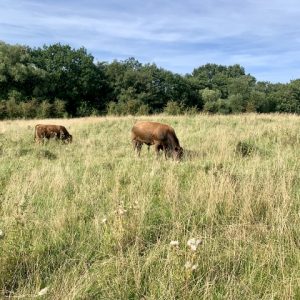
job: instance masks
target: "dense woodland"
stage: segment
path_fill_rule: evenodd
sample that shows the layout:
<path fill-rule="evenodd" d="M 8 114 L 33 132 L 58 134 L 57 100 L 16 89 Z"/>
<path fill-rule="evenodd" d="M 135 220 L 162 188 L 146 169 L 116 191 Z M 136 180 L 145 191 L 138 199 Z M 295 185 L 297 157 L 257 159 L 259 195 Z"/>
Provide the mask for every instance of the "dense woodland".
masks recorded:
<path fill-rule="evenodd" d="M 31 48 L 27 46 L 15 45 L 0 42 L 0 119 L 31 118 L 68 117 L 108 114 L 123 115 L 130 114 L 134 115 L 164 112 L 168 114 L 192 114 L 200 111 L 225 114 L 248 112 L 268 113 L 273 112 L 300 113 L 300 79 L 294 80 L 287 84 L 264 82 L 259 82 L 251 74 L 246 74 L 244 68 L 239 65 L 226 66 L 214 64 L 208 64 L 195 68 L 191 74 L 180 75 L 158 67 L 154 64 L 143 64 L 133 58 L 122 61 L 104 62 L 96 62 L 93 56 L 87 52 L 85 48 L 73 49 L 69 45 L 55 44 L 38 48 Z"/>

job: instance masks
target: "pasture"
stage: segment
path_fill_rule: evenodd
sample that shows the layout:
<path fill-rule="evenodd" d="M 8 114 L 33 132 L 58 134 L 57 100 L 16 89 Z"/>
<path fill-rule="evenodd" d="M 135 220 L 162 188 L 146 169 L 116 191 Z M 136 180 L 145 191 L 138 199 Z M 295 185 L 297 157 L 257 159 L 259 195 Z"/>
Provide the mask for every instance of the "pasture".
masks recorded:
<path fill-rule="evenodd" d="M 300 117 L 292 115 L 266 115 L 247 114 L 235 116 L 211 116 L 203 115 L 189 116 L 113 117 L 19 121 L 0 121 L 0 298 L 6 299 L 43 297 L 47 299 L 247 299 L 300 299 Z M 152 148 L 143 147 L 140 159 L 134 154 L 130 139 L 130 129 L 136 120 L 151 120 L 169 124 L 174 128 L 181 145 L 186 150 L 182 163 L 166 160 L 163 155 L 157 159 Z M 73 144 L 66 144 L 53 141 L 40 145 L 33 143 L 34 127 L 38 123 L 64 125 L 73 136 Z M 186 243 L 192 238 L 196 239 L 194 248 Z"/>

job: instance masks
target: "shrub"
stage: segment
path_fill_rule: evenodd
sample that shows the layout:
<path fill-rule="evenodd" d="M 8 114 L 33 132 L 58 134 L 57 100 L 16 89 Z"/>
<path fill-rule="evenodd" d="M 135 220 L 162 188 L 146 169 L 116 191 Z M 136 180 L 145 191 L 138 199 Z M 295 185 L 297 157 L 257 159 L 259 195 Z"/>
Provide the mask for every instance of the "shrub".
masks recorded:
<path fill-rule="evenodd" d="M 15 99 L 16 98 L 11 98 L 7 101 L 6 102 L 6 109 L 7 117 L 10 119 L 12 119 L 20 117 L 20 109 L 18 104 Z"/>
<path fill-rule="evenodd" d="M 7 115 L 6 106 L 5 101 L 1 100 L 3 101 L 0 101 L 0 119 L 4 119 Z"/>
<path fill-rule="evenodd" d="M 243 112 L 245 108 L 244 107 L 244 103 L 245 105 L 243 98 L 241 94 L 231 94 L 228 99 L 230 104 L 231 109 L 233 113 L 238 113 Z"/>
<path fill-rule="evenodd" d="M 56 98 L 54 101 L 53 106 L 53 112 L 54 116 L 59 118 L 64 117 L 65 113 L 66 113 L 65 106 L 66 105 L 65 101 L 61 100 Z"/>
<path fill-rule="evenodd" d="M 185 112 L 185 108 L 183 104 L 179 102 L 173 101 L 168 101 L 164 109 L 164 113 L 168 115 L 179 115 L 184 113 Z"/>
<path fill-rule="evenodd" d="M 37 111 L 37 116 L 40 118 L 47 118 L 51 117 L 52 113 L 52 106 L 46 99 L 39 104 Z"/>
<path fill-rule="evenodd" d="M 207 88 L 206 88 L 202 90 L 201 89 L 200 93 L 204 102 L 204 103 L 211 102 L 216 102 L 220 97 L 221 96 L 221 92 L 218 90 L 211 90 Z"/>
<path fill-rule="evenodd" d="M 218 111 L 218 107 L 217 102 L 213 101 L 215 102 L 210 101 L 208 103 L 207 101 L 204 105 L 203 110 L 205 112 L 212 113 L 216 113 Z"/>
<path fill-rule="evenodd" d="M 198 113 L 198 110 L 196 106 L 192 106 L 194 107 L 187 107 L 185 110 L 185 114 L 187 115 L 192 115 L 190 116 L 195 115 Z"/>
<path fill-rule="evenodd" d="M 150 112 L 150 108 L 148 104 L 142 104 L 139 108 L 137 112 L 137 115 L 148 115 Z"/>
<path fill-rule="evenodd" d="M 227 99 L 218 99 L 217 102 L 217 112 L 221 114 L 230 114 L 231 112 L 231 108 L 229 103 Z"/>
<path fill-rule="evenodd" d="M 132 99 L 134 100 L 129 100 L 125 102 L 120 102 L 120 103 L 122 110 L 122 114 L 127 115 L 136 115 L 139 109 L 142 104 L 140 101 L 136 100 Z"/>
<path fill-rule="evenodd" d="M 247 141 L 239 141 L 236 146 L 236 150 L 235 148 L 236 153 L 242 155 L 243 157 L 248 156 L 253 153 L 256 149 L 256 147 L 253 141 L 249 140 L 245 140 Z"/>
<path fill-rule="evenodd" d="M 144 104 L 140 101 L 135 99 L 132 100 L 115 102 L 112 101 L 108 103 L 107 108 L 107 114 L 110 115 L 144 115 L 149 114 L 150 109 L 148 105 Z"/>
<path fill-rule="evenodd" d="M 35 118 L 37 114 L 37 108 L 38 104 L 36 99 L 32 99 L 31 101 L 25 102 L 21 102 L 19 105 L 21 117 L 28 119 L 33 118 Z"/>
<path fill-rule="evenodd" d="M 107 113 L 109 115 L 120 115 L 119 107 L 117 102 L 110 101 L 107 105 L 107 109 L 106 107 Z"/>
<path fill-rule="evenodd" d="M 79 106 L 77 110 L 77 115 L 81 117 L 88 116 L 90 116 L 92 113 L 93 108 L 91 106 L 88 102 L 84 101 L 82 101 Z"/>

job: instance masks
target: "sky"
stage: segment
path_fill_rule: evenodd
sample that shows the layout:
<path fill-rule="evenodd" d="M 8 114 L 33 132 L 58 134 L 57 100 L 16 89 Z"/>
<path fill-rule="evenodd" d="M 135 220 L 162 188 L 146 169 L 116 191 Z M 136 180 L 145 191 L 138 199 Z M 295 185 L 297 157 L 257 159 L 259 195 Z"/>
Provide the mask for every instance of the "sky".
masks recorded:
<path fill-rule="evenodd" d="M 227 66 L 235 64 L 239 64 L 259 81 L 279 82 L 286 83 L 300 78 L 300 4 L 298 0 L 160 0 L 130 0 L 126 1 L 112 0 L 0 0 L 0 40 L 10 44 L 20 44 L 32 47 L 39 47 L 56 43 L 67 44 L 77 49 L 83 46 L 98 61 L 124 60 L 132 56 L 142 63 L 154 63 L 159 67 L 181 74 L 192 73 L 193 69 L 208 63 L 214 63 Z"/>

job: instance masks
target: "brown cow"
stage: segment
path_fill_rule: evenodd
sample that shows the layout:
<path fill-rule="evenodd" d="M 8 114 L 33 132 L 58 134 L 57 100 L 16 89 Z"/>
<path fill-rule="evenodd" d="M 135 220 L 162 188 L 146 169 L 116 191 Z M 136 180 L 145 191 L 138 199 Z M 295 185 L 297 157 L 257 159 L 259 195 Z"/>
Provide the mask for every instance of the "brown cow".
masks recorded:
<path fill-rule="evenodd" d="M 165 158 L 167 159 L 168 156 L 172 155 L 174 159 L 179 160 L 183 154 L 183 150 L 179 143 L 178 139 L 173 128 L 168 125 L 155 122 L 137 122 L 132 128 L 131 133 L 131 137 L 134 150 L 136 150 L 139 157 L 143 143 L 144 144 L 148 145 L 148 150 L 150 145 L 155 145 L 155 150 L 158 155 L 160 150 L 165 151 Z"/>
<path fill-rule="evenodd" d="M 72 141 L 72 137 L 64 126 L 58 125 L 53 125 L 37 124 L 35 127 L 35 132 L 34 137 L 36 142 L 40 142 L 44 140 L 45 139 L 51 139 L 49 138 L 59 139 L 63 141 L 71 143 Z"/>

